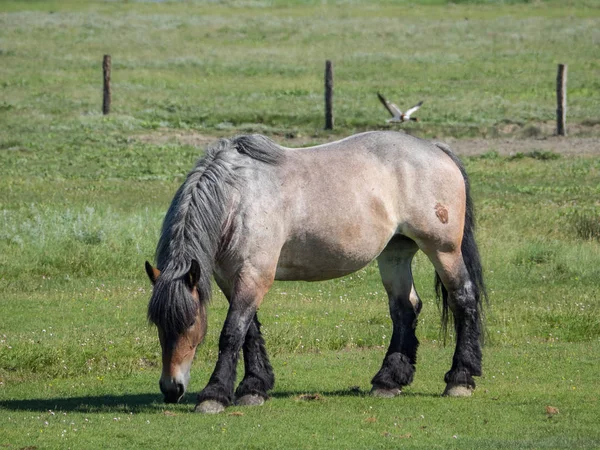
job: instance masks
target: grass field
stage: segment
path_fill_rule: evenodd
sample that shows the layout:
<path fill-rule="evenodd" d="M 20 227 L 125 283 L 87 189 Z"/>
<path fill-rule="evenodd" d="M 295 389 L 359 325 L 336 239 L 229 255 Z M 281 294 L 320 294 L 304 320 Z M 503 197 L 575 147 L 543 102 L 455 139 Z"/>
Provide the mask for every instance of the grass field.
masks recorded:
<path fill-rule="evenodd" d="M 527 151 L 507 156 L 491 151 L 465 159 L 477 208 L 479 241 L 490 295 L 483 376 L 472 399 L 439 398 L 452 355 L 452 339 L 444 347 L 439 330 L 439 312 L 433 296 L 433 269 L 421 254 L 413 265 L 417 287 L 425 303 L 417 334 L 422 343 L 415 381 L 400 398 L 385 400 L 368 397 L 369 383 L 381 363 L 391 332 L 385 296 L 374 264 L 349 277 L 322 283 L 276 283 L 259 313 L 278 381 L 271 400 L 261 408 L 233 408 L 215 418 L 192 414 L 193 393 L 183 405 L 163 405 L 159 394 L 160 350 L 155 331 L 144 318 L 150 289 L 142 264 L 153 257 L 161 220 L 175 191 L 203 148 L 162 139 L 166 134 L 184 132 L 202 139 L 261 131 L 283 142 L 319 143 L 365 129 L 385 128 L 385 112 L 374 95 L 379 90 L 403 106 L 424 99 L 420 123 L 408 125 L 407 131 L 425 137 L 537 137 L 554 116 L 556 63 L 569 63 L 568 120 L 574 135 L 600 140 L 598 108 L 600 101 L 600 10 L 596 1 L 546 2 L 381 2 L 377 7 L 365 2 L 62 2 L 42 1 L 3 1 L 0 9 L 0 448 L 163 448 L 167 446 L 221 448 L 600 448 L 598 371 L 600 336 L 600 155 L 572 157 L 540 150 L 533 138 Z M 227 307 L 218 291 L 209 309 L 209 332 L 194 365 L 190 393 L 203 388 L 216 361 L 218 335 Z M 336 130 L 322 131 L 324 59 L 334 59 Z M 105 52 L 113 57 L 113 114 L 101 116 L 101 58 Z"/>
<path fill-rule="evenodd" d="M 121 131 L 167 127 L 218 130 L 228 133 L 243 129 L 282 133 L 314 133 L 323 127 L 323 75 L 325 58 L 334 60 L 336 123 L 340 133 L 383 125 L 386 114 L 374 95 L 380 91 L 404 108 L 424 99 L 416 130 L 425 134 L 496 135 L 507 124 L 532 127 L 555 118 L 556 63 L 569 63 L 568 123 L 582 125 L 584 133 L 598 122 L 597 106 L 600 101 L 600 26 L 600 11 L 596 1 L 543 1 L 531 3 L 484 1 L 450 5 L 438 0 L 429 2 L 390 1 L 374 5 L 367 2 L 276 2 L 268 8 L 269 2 L 192 2 L 42 1 L 2 3 L 2 107 L 11 136 L 10 145 L 36 149 L 55 142 L 65 132 L 108 130 L 101 118 L 101 55 L 111 53 L 113 61 L 113 127 Z M 39 139 L 23 139 L 34 125 Z"/>

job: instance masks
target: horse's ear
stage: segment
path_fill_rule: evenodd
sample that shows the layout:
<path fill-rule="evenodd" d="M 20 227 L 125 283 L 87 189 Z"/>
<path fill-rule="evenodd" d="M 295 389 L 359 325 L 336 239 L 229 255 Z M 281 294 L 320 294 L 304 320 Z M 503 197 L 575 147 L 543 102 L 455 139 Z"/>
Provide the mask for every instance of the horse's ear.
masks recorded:
<path fill-rule="evenodd" d="M 191 289 L 195 286 L 196 286 L 200 278 L 200 270 L 201 272 L 200 266 L 197 260 L 193 259 L 192 259 L 189 272 L 188 273 L 188 277 L 187 281 L 190 288 Z"/>
<path fill-rule="evenodd" d="M 145 263 L 145 269 L 148 276 L 150 280 L 153 285 L 155 284 L 160 274 L 160 271 L 156 268 L 154 268 L 147 260 Z"/>

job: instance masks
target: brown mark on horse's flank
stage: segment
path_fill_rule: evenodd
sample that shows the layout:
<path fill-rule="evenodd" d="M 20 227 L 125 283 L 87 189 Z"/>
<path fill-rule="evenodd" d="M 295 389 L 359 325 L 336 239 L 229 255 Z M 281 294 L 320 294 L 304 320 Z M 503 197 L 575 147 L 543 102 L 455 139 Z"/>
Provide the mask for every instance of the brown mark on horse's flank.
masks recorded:
<path fill-rule="evenodd" d="M 440 222 L 444 224 L 448 223 L 448 211 L 445 206 L 438 202 L 435 206 L 435 209 L 436 215 L 440 221 Z"/>

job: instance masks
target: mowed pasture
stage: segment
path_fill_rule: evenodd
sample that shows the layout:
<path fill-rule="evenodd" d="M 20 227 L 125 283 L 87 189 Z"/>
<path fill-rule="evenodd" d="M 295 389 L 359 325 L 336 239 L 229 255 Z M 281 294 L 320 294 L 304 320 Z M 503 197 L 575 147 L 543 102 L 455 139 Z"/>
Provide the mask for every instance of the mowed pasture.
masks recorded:
<path fill-rule="evenodd" d="M 591 0 L 566 2 L 380 2 L 165 2 L 69 1 L 1 2 L 0 18 L 0 447 L 5 448 L 226 448 L 600 448 L 598 367 L 600 360 L 600 134 L 598 128 L 600 97 L 600 8 Z M 376 98 L 377 90 L 404 108 L 424 99 L 419 123 L 401 125 L 409 132 L 427 138 L 449 138 L 460 155 L 462 138 L 479 138 L 481 154 L 463 158 L 471 178 L 478 222 L 478 236 L 489 292 L 483 374 L 471 399 L 440 398 L 454 345 L 451 331 L 445 346 L 433 289 L 433 268 L 421 253 L 414 262 L 415 281 L 424 304 L 417 331 L 421 346 L 414 383 L 397 399 L 370 398 L 370 380 L 379 368 L 391 335 L 387 301 L 375 264 L 345 278 L 322 283 L 276 283 L 259 312 L 277 380 L 272 399 L 260 408 L 233 407 L 217 417 L 192 414 L 194 396 L 207 382 L 217 357 L 217 342 L 227 303 L 217 289 L 209 310 L 209 334 L 197 355 L 185 404 L 164 405 L 158 387 L 161 345 L 145 317 L 150 288 L 142 264 L 153 257 L 162 219 L 177 188 L 210 139 L 259 131 L 288 146 L 325 142 L 363 130 L 385 128 L 386 113 Z M 547 130 L 555 115 L 556 63 L 569 63 L 568 122 L 570 134 L 587 141 L 586 156 L 568 156 L 548 151 Z M 335 131 L 323 132 L 323 75 L 325 58 L 335 61 Z M 101 116 L 102 54 L 113 55 L 113 111 L 108 117 Z M 500 138 L 520 140 L 521 153 L 506 155 Z"/>

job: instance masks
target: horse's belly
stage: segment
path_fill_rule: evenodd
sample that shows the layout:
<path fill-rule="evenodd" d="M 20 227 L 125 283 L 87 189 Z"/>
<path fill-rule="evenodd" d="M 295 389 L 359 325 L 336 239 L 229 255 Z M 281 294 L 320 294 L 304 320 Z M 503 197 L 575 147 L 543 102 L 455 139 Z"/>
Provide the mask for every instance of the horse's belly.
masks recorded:
<path fill-rule="evenodd" d="M 373 234 L 369 238 L 355 239 L 349 235 L 346 240 L 330 239 L 319 236 L 306 236 L 296 239 L 292 239 L 283 246 L 278 262 L 276 273 L 276 280 L 296 280 L 315 281 L 326 280 L 341 277 L 357 271 L 366 266 L 379 255 L 391 237 L 393 233 L 385 232 L 378 236 Z"/>
<path fill-rule="evenodd" d="M 334 268 L 333 266 L 323 267 L 316 264 L 315 265 L 283 264 L 278 265 L 276 272 L 275 279 L 283 281 L 322 281 L 342 277 L 357 271 L 366 266 L 370 261 L 361 264 L 353 265 L 352 266 L 348 265 L 342 268 Z"/>

